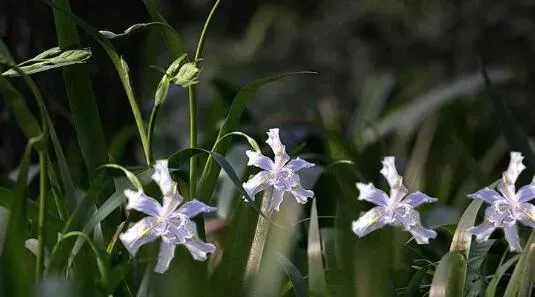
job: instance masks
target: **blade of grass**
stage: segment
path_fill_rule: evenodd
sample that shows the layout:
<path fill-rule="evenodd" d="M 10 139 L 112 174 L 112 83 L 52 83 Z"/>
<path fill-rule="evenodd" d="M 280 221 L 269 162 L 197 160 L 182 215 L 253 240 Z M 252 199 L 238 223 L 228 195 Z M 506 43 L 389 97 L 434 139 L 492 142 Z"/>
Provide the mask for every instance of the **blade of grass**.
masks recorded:
<path fill-rule="evenodd" d="M 295 292 L 296 297 L 309 297 L 307 284 L 302 274 L 295 265 L 282 254 L 278 254 L 277 260 L 284 270 L 286 274 L 289 278 L 293 286 L 294 294 Z"/>
<path fill-rule="evenodd" d="M 312 202 L 308 235 L 308 246 L 307 250 L 308 258 L 308 287 L 310 292 L 315 296 L 328 296 L 327 284 L 325 274 L 325 270 L 322 258 L 322 247 L 319 229 L 318 212 L 317 214 L 316 197 Z"/>
<path fill-rule="evenodd" d="M 438 265 L 434 274 L 430 290 L 429 297 L 464 297 L 464 286 L 466 274 L 467 261 L 462 252 L 458 251 L 450 252 L 443 256 Z"/>
<path fill-rule="evenodd" d="M 498 286 L 498 285 L 502 278 L 509 269 L 519 260 L 520 256 L 521 255 L 516 255 L 512 257 L 507 261 L 498 267 L 497 271 L 494 274 L 491 280 L 488 285 L 485 293 L 485 297 L 496 297 L 496 293 Z"/>
<path fill-rule="evenodd" d="M 46 235 L 48 222 L 47 221 L 47 197 L 48 191 L 47 162 L 48 157 L 45 152 L 39 152 L 39 161 L 40 167 L 39 176 L 40 174 L 39 183 L 40 187 L 39 192 L 39 209 L 38 232 L 38 237 L 39 247 L 37 255 L 36 268 L 36 280 L 40 280 L 44 269 L 45 261 L 45 253 Z"/>
<path fill-rule="evenodd" d="M 67 94 L 73 117 L 74 124 L 77 132 L 77 138 L 86 166 L 91 178 L 94 172 L 97 167 L 108 162 L 107 148 L 103 130 L 101 124 L 95 96 L 86 65 L 76 65 L 67 68 L 63 68 L 63 71 Z M 68 50 L 74 48 L 80 48 L 80 44 L 77 29 L 71 18 L 58 10 L 54 9 L 53 12 L 59 46 L 63 50 Z M 64 11 L 71 12 L 70 4 L 68 0 L 52 0 L 53 4 Z"/>

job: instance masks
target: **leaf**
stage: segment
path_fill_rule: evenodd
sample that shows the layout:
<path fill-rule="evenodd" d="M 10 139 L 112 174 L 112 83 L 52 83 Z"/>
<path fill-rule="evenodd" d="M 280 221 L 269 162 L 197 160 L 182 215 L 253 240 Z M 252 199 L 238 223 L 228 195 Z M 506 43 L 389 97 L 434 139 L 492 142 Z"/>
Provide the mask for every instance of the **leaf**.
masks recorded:
<path fill-rule="evenodd" d="M 282 267 L 289 278 L 293 285 L 293 289 L 297 297 L 309 297 L 307 284 L 303 276 L 297 268 L 282 254 L 278 254 L 278 259 L 277 259 L 279 263 Z"/>
<path fill-rule="evenodd" d="M 123 33 L 114 33 L 110 31 L 100 30 L 99 33 L 104 37 L 108 39 L 113 39 L 123 37 L 128 35 L 131 33 L 153 26 L 157 27 L 161 27 L 163 31 L 169 32 L 170 34 L 174 35 L 179 38 L 179 37 L 175 30 L 166 23 L 160 22 L 150 22 L 148 23 L 141 23 L 135 24 L 126 29 Z"/>
<path fill-rule="evenodd" d="M 325 271 L 322 258 L 322 248 L 319 228 L 318 213 L 317 214 L 316 197 L 312 202 L 308 235 L 308 246 L 307 250 L 308 260 L 308 287 L 310 292 L 315 296 L 328 296 L 327 284 L 326 280 Z"/>
<path fill-rule="evenodd" d="M 429 266 L 425 266 L 427 267 L 423 267 L 415 273 L 414 274 L 411 279 L 408 285 L 407 290 L 406 297 L 417 297 L 421 296 L 420 291 L 422 281 L 427 274 L 429 269 Z"/>
<path fill-rule="evenodd" d="M 406 133 L 412 132 L 428 115 L 437 111 L 448 103 L 458 99 L 472 95 L 480 91 L 484 87 L 483 80 L 478 73 L 462 75 L 450 82 L 438 86 L 425 94 L 414 99 L 402 107 L 396 109 L 396 111 L 383 118 L 377 122 L 370 125 L 370 127 L 364 130 L 362 145 L 369 145 L 374 143 L 386 135 L 394 131 L 400 131 Z M 501 83 L 512 78 L 513 74 L 510 70 L 504 69 L 497 69 L 489 72 L 490 77 L 497 82 Z"/>
<path fill-rule="evenodd" d="M 485 293 L 485 297 L 496 297 L 496 292 L 498 285 L 502 278 L 509 269 L 519 260 L 520 256 L 521 255 L 515 255 L 512 257 L 507 261 L 503 264 L 499 266 L 497 270 L 494 274 L 491 280 L 488 285 Z"/>
<path fill-rule="evenodd" d="M 142 192 L 143 190 L 143 186 L 141 182 L 137 176 L 134 173 L 122 166 L 117 164 L 106 164 L 101 166 L 101 168 L 112 168 L 116 169 L 121 170 L 136 189 L 137 190 Z"/>
<path fill-rule="evenodd" d="M 531 297 L 532 290 L 535 277 L 535 270 L 533 264 L 535 261 L 535 244 L 530 244 L 525 246 L 525 252 L 527 261 L 526 262 L 526 266 L 522 280 L 520 284 L 519 290 L 518 297 Z"/>
<path fill-rule="evenodd" d="M 17 65 L 22 71 L 29 75 L 53 69 L 86 62 L 92 55 L 90 48 L 82 49 L 61 51 L 59 47 L 55 47 L 31 59 Z M 18 72 L 12 69 L 9 69 L 1 74 L 5 76 L 20 76 Z"/>
<path fill-rule="evenodd" d="M 183 46 L 183 42 L 180 36 L 176 31 L 172 32 L 169 30 L 161 30 L 161 34 L 163 35 L 165 42 L 175 60 L 186 53 Z M 144 3 L 153 21 L 168 24 L 158 11 L 156 5 L 155 0 L 143 0 Z"/>
<path fill-rule="evenodd" d="M 461 251 L 449 252 L 443 256 L 438 265 L 434 274 L 430 290 L 429 297 L 464 297 L 464 286 L 466 274 L 466 266 L 467 268 L 466 259 Z"/>
<path fill-rule="evenodd" d="M 482 200 L 473 200 L 465 211 L 460 219 L 453 237 L 452 242 L 450 246 L 450 252 L 458 251 L 462 253 L 465 258 L 468 258 L 472 239 L 472 235 L 467 231 L 469 228 L 474 226 L 475 220 L 482 204 Z"/>
<path fill-rule="evenodd" d="M 29 260 L 25 251 L 25 237 L 27 230 L 26 211 L 28 167 L 29 168 L 32 146 L 40 140 L 39 138 L 31 138 L 26 146 L 19 168 L 19 172 L 16 185 L 11 204 L 5 239 L 5 245 L 2 256 L 0 259 L 0 266 L 3 270 L 8 272 L 4 274 L 5 279 L 3 282 L 6 295 L 23 296 L 30 296 L 31 289 L 33 281 L 31 275 L 27 273 L 26 268 L 28 270 Z"/>
<path fill-rule="evenodd" d="M 225 154 L 227 151 L 230 143 L 230 139 L 218 143 L 222 137 L 236 128 L 240 118 L 248 103 L 258 89 L 268 83 L 277 81 L 283 78 L 299 74 L 311 74 L 314 72 L 295 72 L 271 76 L 256 80 L 242 87 L 233 100 L 230 110 L 225 120 L 216 140 L 217 146 L 214 144 L 212 151 L 219 154 Z M 209 157 L 205 164 L 199 183 L 197 195 L 200 200 L 204 202 L 207 202 L 212 193 L 220 171 L 220 167 L 215 164 L 213 158 Z"/>
<path fill-rule="evenodd" d="M 496 240 L 489 240 L 482 243 L 477 243 L 472 246 L 470 253 L 470 257 L 468 261 L 467 271 L 466 284 L 467 297 L 474 297 L 481 296 L 484 287 L 484 281 L 485 275 L 481 275 L 481 267 L 486 257 Z"/>
<path fill-rule="evenodd" d="M 15 62 L 9 50 L 3 41 L 0 38 L 0 63 L 13 64 L 15 64 Z"/>

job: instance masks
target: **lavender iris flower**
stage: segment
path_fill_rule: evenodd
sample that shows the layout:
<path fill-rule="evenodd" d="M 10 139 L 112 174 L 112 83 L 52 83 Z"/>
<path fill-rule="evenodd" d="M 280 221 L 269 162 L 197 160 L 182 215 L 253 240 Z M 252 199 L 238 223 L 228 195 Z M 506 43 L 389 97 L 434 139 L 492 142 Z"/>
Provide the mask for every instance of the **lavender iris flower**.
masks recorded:
<path fill-rule="evenodd" d="M 510 162 L 508 168 L 503 175 L 497 186 L 498 192 L 488 187 L 486 187 L 472 194 L 468 195 L 468 197 L 481 200 L 491 205 L 486 209 L 484 221 L 480 225 L 467 229 L 471 234 L 475 235 L 478 242 L 486 241 L 496 228 L 502 228 L 511 251 L 522 251 L 519 241 L 518 232 L 516 222 L 518 221 L 532 228 L 535 228 L 535 206 L 527 202 L 535 198 L 535 185 L 533 182 L 520 188 L 517 192 L 515 188 L 515 183 L 518 177 L 525 167 L 522 163 L 523 157 L 520 152 L 510 152 Z"/>
<path fill-rule="evenodd" d="M 215 211 L 216 209 L 196 200 L 189 201 L 178 207 L 183 201 L 183 197 L 178 193 L 176 183 L 171 179 L 166 160 L 158 160 L 154 166 L 155 173 L 151 177 L 159 186 L 163 195 L 163 204 L 139 191 L 125 190 L 124 194 L 128 199 L 127 209 L 134 209 L 149 215 L 139 221 L 126 231 L 120 235 L 120 239 L 130 254 L 135 255 L 141 246 L 162 237 L 158 259 L 155 271 L 162 274 L 168 269 L 170 262 L 173 258 L 176 245 L 184 245 L 190 252 L 195 260 L 206 261 L 208 253 L 213 253 L 216 249 L 215 245 L 201 241 L 198 237 L 196 226 L 190 219 L 202 213 Z"/>
<path fill-rule="evenodd" d="M 268 133 L 268 139 L 266 142 L 272 149 L 274 153 L 274 161 L 258 152 L 248 150 L 246 153 L 249 159 L 248 164 L 264 169 L 242 185 L 249 195 L 253 200 L 257 193 L 273 187 L 273 191 L 269 208 L 267 213 L 271 213 L 273 210 L 278 211 L 283 199 L 284 193 L 289 193 L 296 199 L 298 203 L 305 204 L 309 198 L 314 196 L 313 191 L 304 189 L 301 185 L 299 175 L 296 173 L 301 169 L 313 167 L 313 164 L 299 158 L 290 161 L 290 156 L 285 152 L 285 147 L 281 142 L 279 135 L 279 129 L 270 129 Z"/>
<path fill-rule="evenodd" d="M 390 187 L 390 196 L 381 190 L 375 188 L 372 183 L 357 183 L 356 185 L 360 193 L 358 199 L 368 201 L 378 205 L 359 217 L 358 221 L 353 221 L 352 228 L 353 232 L 360 237 L 364 236 L 375 230 L 387 225 L 400 226 L 412 234 L 418 244 L 427 244 L 430 238 L 435 238 L 437 234 L 435 231 L 424 228 L 421 223 L 420 215 L 414 208 L 422 204 L 435 202 L 437 199 L 431 197 L 421 192 L 417 192 L 407 195 L 408 189 L 403 185 L 402 178 L 398 173 L 395 166 L 395 158 L 391 156 L 384 158 L 380 172 L 386 179 Z"/>

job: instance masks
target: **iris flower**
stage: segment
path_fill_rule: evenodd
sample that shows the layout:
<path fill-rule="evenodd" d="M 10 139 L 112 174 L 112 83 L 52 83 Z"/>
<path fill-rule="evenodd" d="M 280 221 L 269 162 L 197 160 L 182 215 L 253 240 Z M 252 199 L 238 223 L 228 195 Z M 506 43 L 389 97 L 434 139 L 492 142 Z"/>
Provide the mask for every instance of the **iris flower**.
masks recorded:
<path fill-rule="evenodd" d="M 486 187 L 472 194 L 468 195 L 468 197 L 481 200 L 491 205 L 486 209 L 484 221 L 480 225 L 467 229 L 471 234 L 475 235 L 478 242 L 486 241 L 496 228 L 502 228 L 511 251 L 522 251 L 519 241 L 516 222 L 518 221 L 532 228 L 535 228 L 535 206 L 527 202 L 535 198 L 535 184 L 531 183 L 522 187 L 517 192 L 515 188 L 515 183 L 518 177 L 525 167 L 522 163 L 523 157 L 520 152 L 510 152 L 510 162 L 508 168 L 504 173 L 497 186 L 498 192 L 488 187 Z"/>
<path fill-rule="evenodd" d="M 171 179 L 166 160 L 158 160 L 154 167 L 155 172 L 151 177 L 159 186 L 163 195 L 163 206 L 156 200 L 146 195 L 141 191 L 124 190 L 124 193 L 128 200 L 127 209 L 134 209 L 149 215 L 139 221 L 124 233 L 120 234 L 120 239 L 130 254 L 134 255 L 142 245 L 153 241 L 160 237 L 162 238 L 158 259 L 155 271 L 163 274 L 168 268 L 170 263 L 173 258 L 176 245 L 184 245 L 189 251 L 195 260 L 202 261 L 207 260 L 207 254 L 215 252 L 215 245 L 201 241 L 198 237 L 196 226 L 191 218 L 203 213 L 215 211 L 216 209 L 196 200 L 189 201 L 179 206 L 183 201 L 183 197 L 178 193 L 176 183 Z"/>
<path fill-rule="evenodd" d="M 378 205 L 359 217 L 358 221 L 353 221 L 352 226 L 353 232 L 360 237 L 364 236 L 375 230 L 387 225 L 400 226 L 412 234 L 418 244 L 427 244 L 430 238 L 435 238 L 437 234 L 435 231 L 424 228 L 421 223 L 420 215 L 414 208 L 422 204 L 435 202 L 437 199 L 431 197 L 421 192 L 417 192 L 407 195 L 408 189 L 403 185 L 402 178 L 398 173 L 395 166 L 395 158 L 391 156 L 384 158 L 380 172 L 386 179 L 390 187 L 390 196 L 381 190 L 375 188 L 372 183 L 357 183 L 356 185 L 360 193 L 357 200 L 365 200 Z"/>
<path fill-rule="evenodd" d="M 270 146 L 274 153 L 274 161 L 258 152 L 247 150 L 246 153 L 249 159 L 247 165 L 258 167 L 264 169 L 242 185 L 253 200 L 256 194 L 272 187 L 273 190 L 268 212 L 279 211 L 280 204 L 283 202 L 284 193 L 289 193 L 301 204 L 305 204 L 309 198 L 314 196 L 313 191 L 304 189 L 301 185 L 299 176 L 297 172 L 305 168 L 316 166 L 298 157 L 291 161 L 279 137 L 279 129 L 271 129 L 267 132 L 268 136 L 266 143 Z"/>

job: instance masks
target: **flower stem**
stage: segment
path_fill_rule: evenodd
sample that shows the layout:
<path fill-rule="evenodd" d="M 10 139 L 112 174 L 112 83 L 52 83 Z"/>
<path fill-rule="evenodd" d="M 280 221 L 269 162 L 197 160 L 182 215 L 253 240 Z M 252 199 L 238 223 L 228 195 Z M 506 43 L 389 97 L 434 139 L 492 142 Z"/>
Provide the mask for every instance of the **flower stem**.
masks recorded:
<path fill-rule="evenodd" d="M 189 109 L 190 123 L 190 147 L 197 147 L 197 85 L 195 84 L 190 86 L 189 87 L 189 103 L 190 111 Z M 209 26 L 217 8 L 221 0 L 217 0 L 213 6 L 205 22 L 198 41 L 197 47 L 194 58 L 195 64 L 199 60 L 203 52 L 204 46 L 206 40 L 206 36 L 207 30 Z M 197 175 L 197 165 L 196 158 L 192 157 L 190 160 L 190 200 L 195 196 L 196 189 Z"/>
<path fill-rule="evenodd" d="M 36 281 L 40 281 L 44 268 L 44 254 L 45 250 L 46 218 L 46 203 L 47 181 L 47 174 L 46 176 L 47 168 L 47 157 L 45 152 L 39 152 L 39 157 L 40 169 L 39 173 L 40 177 L 39 184 L 40 184 L 39 205 L 38 232 L 38 238 L 39 246 L 37 255 L 36 268 Z"/>

